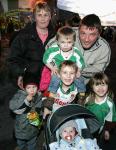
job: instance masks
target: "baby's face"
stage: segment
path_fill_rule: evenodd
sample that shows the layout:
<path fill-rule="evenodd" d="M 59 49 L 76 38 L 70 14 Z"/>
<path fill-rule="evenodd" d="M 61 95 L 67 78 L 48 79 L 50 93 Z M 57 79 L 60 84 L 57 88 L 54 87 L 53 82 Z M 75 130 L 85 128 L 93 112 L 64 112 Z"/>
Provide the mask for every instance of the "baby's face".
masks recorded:
<path fill-rule="evenodd" d="M 61 135 L 63 139 L 67 141 L 68 142 L 72 141 L 74 138 L 76 134 L 76 131 L 74 127 L 66 127 L 63 131 Z"/>

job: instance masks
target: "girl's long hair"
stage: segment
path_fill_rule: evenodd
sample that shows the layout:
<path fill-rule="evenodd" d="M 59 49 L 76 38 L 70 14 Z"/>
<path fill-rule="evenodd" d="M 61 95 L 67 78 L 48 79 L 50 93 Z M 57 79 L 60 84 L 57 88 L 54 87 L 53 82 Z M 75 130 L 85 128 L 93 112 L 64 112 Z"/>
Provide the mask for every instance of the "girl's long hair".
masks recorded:
<path fill-rule="evenodd" d="M 87 98 L 88 102 L 94 102 L 95 100 L 95 94 L 93 90 L 93 85 L 107 84 L 108 85 L 108 89 L 107 94 L 112 100 L 114 96 L 114 95 L 112 91 L 111 90 L 110 85 L 110 81 L 108 77 L 105 73 L 102 72 L 94 74 L 92 78 L 90 80 L 88 84 L 90 89 L 88 96 L 88 100 Z"/>

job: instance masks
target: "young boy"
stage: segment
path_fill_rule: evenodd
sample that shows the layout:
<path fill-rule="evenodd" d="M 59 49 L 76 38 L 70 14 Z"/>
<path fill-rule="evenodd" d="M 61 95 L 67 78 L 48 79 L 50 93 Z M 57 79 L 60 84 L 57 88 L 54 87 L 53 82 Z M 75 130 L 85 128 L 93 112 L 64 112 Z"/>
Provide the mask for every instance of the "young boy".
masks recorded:
<path fill-rule="evenodd" d="M 97 144 L 96 140 L 93 140 L 89 138 L 88 139 L 84 139 L 80 134 L 78 128 L 78 126 L 75 120 L 72 120 L 68 121 L 61 126 L 56 132 L 57 142 L 54 142 L 49 145 L 50 146 L 50 150 L 64 150 L 62 149 L 71 150 L 99 150 L 99 148 Z"/>
<path fill-rule="evenodd" d="M 78 92 L 78 90 L 74 83 L 75 78 L 76 80 L 76 75 L 78 71 L 78 67 L 77 67 L 76 63 L 73 62 L 69 60 L 67 60 L 65 61 L 60 64 L 59 71 L 60 82 L 59 87 L 56 94 L 54 95 L 52 100 L 48 98 L 43 101 L 43 106 L 45 107 L 44 112 L 44 116 L 45 118 L 47 114 L 50 113 L 49 110 L 53 110 L 51 111 L 53 112 L 60 107 L 61 107 L 70 103 L 78 103 L 78 99 L 77 101 L 76 96 Z M 47 97 L 53 97 L 48 95 L 47 95 Z M 51 100 L 51 104 L 50 102 Z M 51 93 L 50 94 L 51 96 Z"/>
<path fill-rule="evenodd" d="M 74 62 L 75 62 L 78 67 L 77 77 L 75 81 L 75 86 L 76 84 L 79 93 L 85 93 L 86 89 L 84 82 L 82 77 L 80 77 L 81 71 L 84 67 L 85 65 L 83 57 L 81 53 L 77 48 L 73 46 L 76 39 L 76 34 L 74 30 L 70 27 L 68 26 L 64 26 L 59 29 L 56 36 L 57 42 L 56 46 L 55 44 L 51 47 L 46 50 L 44 54 L 43 61 L 47 67 L 51 70 L 52 76 L 52 77 L 48 90 L 49 91 L 53 93 L 57 93 L 56 92 L 59 86 L 60 81 L 58 77 L 58 68 L 62 61 L 63 62 L 65 60 L 70 60 Z"/>
<path fill-rule="evenodd" d="M 39 117 L 41 105 L 41 94 L 38 90 L 38 80 L 30 73 L 25 73 L 24 77 L 23 78 L 23 84 L 24 90 L 18 90 L 17 92 L 10 101 L 9 106 L 10 110 L 14 113 L 16 114 L 15 127 L 15 136 L 17 140 L 18 149 L 23 150 L 27 148 L 29 150 L 37 150 L 37 139 L 38 131 L 39 131 L 38 127 L 41 123 L 40 116 Z"/>

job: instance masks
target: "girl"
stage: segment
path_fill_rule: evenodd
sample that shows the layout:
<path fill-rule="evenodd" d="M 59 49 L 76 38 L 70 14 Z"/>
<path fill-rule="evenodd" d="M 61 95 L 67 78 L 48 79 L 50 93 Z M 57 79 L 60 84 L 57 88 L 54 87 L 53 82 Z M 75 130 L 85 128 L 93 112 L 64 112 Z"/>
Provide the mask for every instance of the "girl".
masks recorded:
<path fill-rule="evenodd" d="M 112 94 L 109 87 L 109 80 L 106 74 L 102 73 L 97 73 L 90 79 L 89 84 L 90 88 L 90 92 L 86 100 L 85 107 L 87 107 L 90 111 L 94 113 L 100 122 L 101 123 L 101 127 L 100 131 L 102 131 L 105 121 L 111 121 L 109 122 L 116 121 L 116 119 L 115 106 L 112 98 L 113 98 Z M 105 140 L 108 140 L 110 136 L 109 131 L 107 130 L 105 130 L 104 135 Z"/>

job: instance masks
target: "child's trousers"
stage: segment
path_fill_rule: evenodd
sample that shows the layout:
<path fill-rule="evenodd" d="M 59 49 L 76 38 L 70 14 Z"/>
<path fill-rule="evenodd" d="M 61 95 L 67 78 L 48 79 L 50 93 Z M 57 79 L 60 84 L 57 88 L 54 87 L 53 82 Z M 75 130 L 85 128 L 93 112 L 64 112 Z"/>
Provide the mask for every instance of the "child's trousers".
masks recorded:
<path fill-rule="evenodd" d="M 17 142 L 19 150 L 25 150 L 27 148 L 29 150 L 37 150 L 37 137 L 35 137 L 29 140 L 17 139 Z"/>

